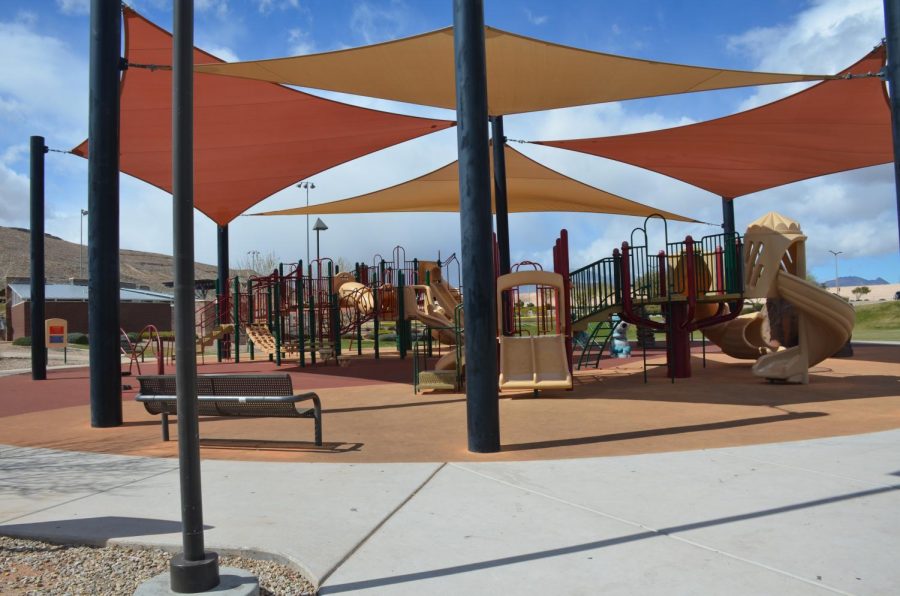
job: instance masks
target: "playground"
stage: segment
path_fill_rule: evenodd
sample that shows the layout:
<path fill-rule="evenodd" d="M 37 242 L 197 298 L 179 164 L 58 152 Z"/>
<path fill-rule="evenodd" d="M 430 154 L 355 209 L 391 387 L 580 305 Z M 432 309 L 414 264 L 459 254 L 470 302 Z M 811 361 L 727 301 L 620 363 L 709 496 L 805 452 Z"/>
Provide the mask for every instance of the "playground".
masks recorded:
<path fill-rule="evenodd" d="M 345 50 L 258 61 L 226 62 L 193 47 L 191 5 L 176 15 L 175 38 L 133 10 L 99 4 L 113 56 L 124 25 L 125 59 L 91 78 L 92 136 L 66 153 L 90 160 L 89 333 L 90 366 L 48 366 L 47 350 L 68 344 L 66 320 L 45 318 L 43 137 L 32 137 L 31 370 L 0 372 L 1 476 L 24 478 L 3 496 L 3 533 L 44 539 L 170 545 L 181 530 L 184 548 L 159 581 L 181 592 L 200 592 L 220 584 L 216 550 L 259 553 L 302 570 L 323 594 L 393 586 L 473 593 L 534 591 L 549 559 L 567 593 L 585 593 L 601 574 L 586 552 L 614 557 L 608 567 L 625 576 L 619 592 L 802 593 L 820 591 L 887 593 L 897 572 L 883 561 L 895 550 L 898 535 L 887 514 L 896 500 L 896 460 L 882 455 L 900 440 L 900 344 L 853 341 L 855 306 L 809 278 L 805 224 L 769 208 L 735 223 L 734 200 L 792 182 L 891 162 L 895 155 L 885 83 L 886 42 L 838 74 L 784 74 L 709 68 L 640 60 L 563 46 L 483 26 L 482 4 L 459 2 L 456 28 Z M 722 225 L 646 205 L 570 178 L 507 144 L 503 116 L 691 92 L 788 83 L 816 83 L 778 101 L 710 121 L 615 137 L 518 141 L 620 161 L 684 181 L 722 200 Z M 349 267 L 339 254 L 320 256 L 317 220 L 315 257 L 294 261 L 254 272 L 229 267 L 228 227 L 237 217 L 459 211 L 461 251 L 412 254 L 400 243 Z M 174 313 L 172 329 L 120 329 L 117 209 L 120 170 L 174 195 Z M 279 191 L 357 157 L 458 126 L 458 160 L 396 186 L 330 202 L 254 213 L 247 210 Z M 600 213 L 633 218 L 630 234 L 572 264 L 570 230 L 553 225 L 553 246 L 529 247 L 547 261 L 511 260 L 510 212 Z M 307 94 L 298 87 L 455 109 L 458 122 L 378 111 Z M 218 257 L 216 282 L 194 278 L 194 208 L 216 223 Z M 175 470 L 181 475 L 181 524 L 168 521 Z M 795 512 L 821 507 L 821 528 Z M 116 120 L 98 123 L 104 101 Z"/>

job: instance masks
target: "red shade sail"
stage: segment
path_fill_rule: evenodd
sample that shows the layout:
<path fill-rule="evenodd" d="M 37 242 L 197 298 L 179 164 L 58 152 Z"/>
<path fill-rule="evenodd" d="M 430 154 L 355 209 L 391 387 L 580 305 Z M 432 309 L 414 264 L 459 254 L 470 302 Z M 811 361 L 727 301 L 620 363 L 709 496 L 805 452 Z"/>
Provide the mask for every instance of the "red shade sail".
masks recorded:
<path fill-rule="evenodd" d="M 829 80 L 770 104 L 723 118 L 675 128 L 635 134 L 596 138 L 539 142 L 546 145 L 597 155 L 661 173 L 725 197 L 733 198 L 785 184 L 819 176 L 893 161 L 890 112 L 884 84 L 878 77 L 850 80 Z M 842 73 L 861 74 L 880 71 L 885 62 L 885 48 L 880 46 Z"/>
<path fill-rule="evenodd" d="M 195 207 L 222 226 L 263 199 L 297 181 L 334 166 L 404 141 L 453 126 L 454 122 L 392 114 L 334 102 L 271 83 L 201 74 L 194 74 L 195 125 Z M 131 68 L 126 71 L 121 82 L 121 170 L 171 193 L 172 185 L 172 102 L 171 71 Z M 173 36 L 128 8 L 124 8 L 127 61 L 134 64 L 170 65 L 172 57 Z M 194 61 L 200 63 L 222 61 L 195 48 Z M 87 140 L 72 151 L 87 158 Z"/>

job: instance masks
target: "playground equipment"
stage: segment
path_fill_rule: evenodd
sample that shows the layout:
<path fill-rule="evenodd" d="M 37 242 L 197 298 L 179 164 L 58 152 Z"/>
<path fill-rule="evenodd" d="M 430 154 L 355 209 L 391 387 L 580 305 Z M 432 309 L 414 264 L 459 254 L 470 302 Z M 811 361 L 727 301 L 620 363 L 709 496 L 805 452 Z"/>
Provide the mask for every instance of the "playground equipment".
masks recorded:
<path fill-rule="evenodd" d="M 784 299 L 794 307 L 798 320 L 797 346 L 766 346 L 770 352 L 759 357 L 753 368 L 754 375 L 773 381 L 808 384 L 809 380 L 809 368 L 836 353 L 850 338 L 855 321 L 855 313 L 849 303 L 806 280 L 805 237 L 798 223 L 773 211 L 749 224 L 745 236 L 744 271 L 745 295 L 753 298 Z M 758 346 L 763 335 L 749 323 L 742 331 L 741 338 L 751 345 Z M 725 336 L 736 335 L 737 331 L 725 330 Z"/>
<path fill-rule="evenodd" d="M 504 304 L 521 305 L 521 286 L 533 286 L 536 312 L 534 334 L 521 324 L 521 314 L 516 319 L 518 323 L 510 335 L 504 335 L 503 317 L 498 317 L 498 330 L 500 350 L 499 371 L 499 389 L 531 389 L 536 393 L 542 389 L 572 389 L 572 377 L 567 350 L 564 317 L 564 305 L 565 287 L 564 276 L 558 273 L 536 270 L 532 271 L 518 271 L 499 276 L 497 280 L 497 310 L 502 313 Z M 512 300 L 505 299 L 504 292 L 512 292 Z"/>
<path fill-rule="evenodd" d="M 623 242 L 621 250 L 615 250 L 612 257 L 602 259 L 573 271 L 569 275 L 568 310 L 573 332 L 592 330 L 582 345 L 579 366 L 591 360 L 598 363 L 602 348 L 610 341 L 611 323 L 603 324 L 615 313 L 626 322 L 666 333 L 668 375 L 673 379 L 690 377 L 690 332 L 729 321 L 738 315 L 743 301 L 741 263 L 742 239 L 736 234 L 707 235 L 697 242 L 690 235 L 680 242 L 669 242 L 666 222 L 661 216 L 649 216 L 642 225 L 632 231 L 630 242 Z M 651 220 L 660 220 L 663 226 L 664 249 L 655 254 L 649 252 L 647 226 Z M 569 260 L 567 236 L 564 229 L 554 251 L 565 261 Z M 656 318 L 647 315 L 651 310 L 660 312 Z M 728 308 L 728 302 L 738 305 L 734 311 Z M 575 359 L 570 351 L 570 363 Z"/>
<path fill-rule="evenodd" d="M 463 328 L 463 313 L 460 292 L 445 280 L 439 263 L 426 263 L 422 271 L 425 284 L 404 287 L 404 318 L 418 321 L 424 325 L 423 332 L 414 344 L 414 391 L 429 389 L 436 390 L 458 390 L 462 387 L 463 373 L 465 364 L 463 350 L 464 339 Z M 436 339 L 439 352 L 446 346 L 447 352 L 442 354 L 431 370 L 424 368 L 427 356 L 433 356 Z"/>
<path fill-rule="evenodd" d="M 137 369 L 138 374 L 142 374 L 140 364 L 144 362 L 147 352 L 151 347 L 156 360 L 158 375 L 165 374 L 164 351 L 163 342 L 157 328 L 153 325 L 147 325 L 138 333 L 136 341 L 132 342 L 126 330 L 120 329 L 120 349 L 122 354 L 129 357 L 129 363 L 128 370 L 122 372 L 122 376 L 132 376 L 133 368 Z"/>

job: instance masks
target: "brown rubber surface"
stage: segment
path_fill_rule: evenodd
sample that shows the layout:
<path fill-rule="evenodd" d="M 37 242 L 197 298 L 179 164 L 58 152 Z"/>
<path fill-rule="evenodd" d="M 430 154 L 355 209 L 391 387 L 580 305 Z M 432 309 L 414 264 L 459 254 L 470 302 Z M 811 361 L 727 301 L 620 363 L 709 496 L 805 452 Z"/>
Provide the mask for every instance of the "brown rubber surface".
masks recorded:
<path fill-rule="evenodd" d="M 467 451 L 465 397 L 460 394 L 413 394 L 410 382 L 412 363 L 395 358 L 354 360 L 348 365 L 300 369 L 294 365 L 281 368 L 293 376 L 295 388 L 319 392 L 324 406 L 324 448 L 312 445 L 312 421 L 294 419 L 201 418 L 202 456 L 206 458 L 349 463 L 358 462 L 460 461 L 549 459 L 632 454 L 741 445 L 863 433 L 900 427 L 900 346 L 856 346 L 854 358 L 828 360 L 813 369 L 809 386 L 769 384 L 750 375 L 750 362 L 737 361 L 720 354 L 710 354 L 705 370 L 698 355 L 693 359 L 694 377 L 669 383 L 663 366 L 650 367 L 648 385 L 642 382 L 640 359 L 603 361 L 603 370 L 577 372 L 575 391 L 548 393 L 536 399 L 529 394 L 503 394 L 500 403 L 502 452 L 482 456 Z M 177 441 L 161 442 L 159 417 L 148 415 L 133 399 L 134 391 L 123 393 L 125 423 L 119 428 L 91 429 L 87 369 L 51 370 L 47 382 L 33 382 L 28 374 L 0 377 L 0 443 L 86 451 L 167 457 L 177 456 Z M 276 366 L 266 362 L 199 366 L 199 372 L 271 373 Z M 650 362 L 658 365 L 664 361 L 657 355 Z M 136 386 L 137 382 L 126 377 L 122 382 Z"/>

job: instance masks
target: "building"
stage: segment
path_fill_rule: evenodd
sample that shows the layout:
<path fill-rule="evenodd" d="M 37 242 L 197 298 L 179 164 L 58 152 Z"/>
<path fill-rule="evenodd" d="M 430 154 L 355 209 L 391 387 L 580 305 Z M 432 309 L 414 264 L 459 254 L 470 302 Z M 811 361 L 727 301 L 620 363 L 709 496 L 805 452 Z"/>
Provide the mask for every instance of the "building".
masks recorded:
<path fill-rule="evenodd" d="M 125 331 L 139 331 L 149 324 L 153 324 L 160 331 L 172 331 L 173 315 L 173 296 L 122 284 L 120 290 L 120 324 Z M 88 332 L 88 287 L 78 279 L 69 284 L 46 284 L 45 289 L 45 318 L 59 318 L 67 320 L 69 332 Z M 31 296 L 29 280 L 21 278 L 8 278 L 6 292 L 6 326 L 5 337 L 7 341 L 30 335 L 31 315 Z"/>

